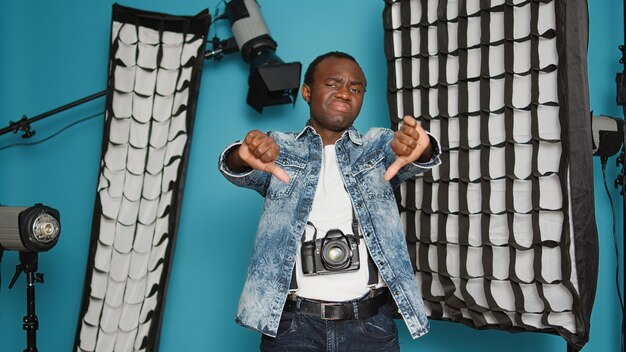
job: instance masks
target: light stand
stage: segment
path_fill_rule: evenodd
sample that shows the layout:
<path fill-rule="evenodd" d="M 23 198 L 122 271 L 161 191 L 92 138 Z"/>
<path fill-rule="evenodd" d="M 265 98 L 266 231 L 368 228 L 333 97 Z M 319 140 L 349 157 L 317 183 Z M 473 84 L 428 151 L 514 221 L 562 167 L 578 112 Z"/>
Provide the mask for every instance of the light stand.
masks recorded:
<path fill-rule="evenodd" d="M 626 187 L 626 158 L 625 154 L 626 142 L 626 130 L 624 133 L 624 143 L 619 157 L 617 158 L 616 165 L 622 167 L 621 171 L 616 178 L 614 184 L 617 189 L 621 186 L 620 194 L 622 195 L 623 203 L 623 215 L 622 219 L 623 223 L 622 249 L 626 248 L 626 219 L 626 197 L 625 193 Z M 624 310 L 622 311 L 621 342 L 621 351 L 625 352 L 625 339 L 626 333 L 625 329 L 626 315 Z M 623 282 L 626 283 L 626 251 L 622 250 L 622 255 L 622 274 Z"/>
<path fill-rule="evenodd" d="M 34 285 L 36 282 L 43 283 L 43 273 L 36 273 L 38 266 L 38 253 L 34 252 L 19 252 L 20 264 L 16 266 L 16 271 L 9 285 L 9 290 L 13 287 L 21 272 L 26 273 L 27 285 L 27 313 L 23 318 L 23 330 L 26 330 L 27 340 L 27 346 L 24 352 L 37 352 L 36 341 L 36 332 L 38 329 L 38 319 L 35 313 L 35 287 Z"/>
<path fill-rule="evenodd" d="M 622 272 L 623 282 L 626 286 L 626 249 L 626 220 L 624 220 L 626 217 L 626 159 L 625 153 L 626 145 L 626 130 L 624 133 L 624 142 L 621 153 L 617 160 L 617 166 L 622 165 L 621 173 L 618 175 L 615 181 L 615 187 L 622 186 L 620 194 L 621 194 L 623 199 L 623 215 L 622 219 L 624 224 L 623 228 L 622 245 Z M 623 72 L 617 74 L 616 83 L 616 101 L 618 105 L 624 106 L 624 116 L 626 119 L 626 67 Z M 626 324 L 626 314 L 622 306 L 621 344 L 621 351 L 624 352 L 626 343 Z M 623 34 L 623 38 L 626 42 L 626 0 L 624 0 L 623 7 Z M 626 49 L 625 45 L 620 45 L 619 49 L 621 53 L 620 63 L 626 65 Z"/>

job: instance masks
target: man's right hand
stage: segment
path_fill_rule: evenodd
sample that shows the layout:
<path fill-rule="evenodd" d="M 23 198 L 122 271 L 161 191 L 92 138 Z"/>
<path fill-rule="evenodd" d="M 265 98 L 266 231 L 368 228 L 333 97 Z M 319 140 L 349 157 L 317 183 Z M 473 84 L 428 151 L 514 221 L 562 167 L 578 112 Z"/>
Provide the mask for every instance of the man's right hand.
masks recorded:
<path fill-rule="evenodd" d="M 227 161 L 228 167 L 235 171 L 240 171 L 246 168 L 251 168 L 267 172 L 272 174 L 282 181 L 288 183 L 290 179 L 287 173 L 281 168 L 276 165 L 275 162 L 279 154 L 280 148 L 270 136 L 258 130 L 253 130 L 247 133 L 242 143 L 236 152 L 231 153 Z"/>

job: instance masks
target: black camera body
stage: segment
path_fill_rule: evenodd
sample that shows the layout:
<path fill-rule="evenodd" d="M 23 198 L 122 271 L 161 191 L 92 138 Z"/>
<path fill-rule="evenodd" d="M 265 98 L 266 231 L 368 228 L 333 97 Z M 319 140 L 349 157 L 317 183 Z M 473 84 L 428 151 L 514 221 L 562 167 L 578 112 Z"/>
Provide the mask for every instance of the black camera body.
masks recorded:
<path fill-rule="evenodd" d="M 301 248 L 301 259 L 303 272 L 305 276 L 309 276 L 340 273 L 358 270 L 360 266 L 359 247 L 359 240 L 357 236 L 351 234 L 347 235 L 338 229 L 333 229 L 328 231 L 325 237 L 317 240 L 315 235 L 313 240 L 303 242 Z"/>

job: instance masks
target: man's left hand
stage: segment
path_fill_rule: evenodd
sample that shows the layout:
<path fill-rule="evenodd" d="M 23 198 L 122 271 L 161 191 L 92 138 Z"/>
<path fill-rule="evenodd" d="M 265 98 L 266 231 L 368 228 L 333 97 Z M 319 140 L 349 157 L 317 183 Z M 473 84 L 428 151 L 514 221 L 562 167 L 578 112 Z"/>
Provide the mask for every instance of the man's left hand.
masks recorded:
<path fill-rule="evenodd" d="M 383 178 L 388 181 L 392 179 L 402 167 L 415 161 L 428 161 L 432 156 L 432 148 L 429 137 L 423 129 L 412 116 L 406 115 L 403 119 L 403 125 L 399 130 L 395 132 L 393 140 L 391 142 L 391 147 L 398 158 L 387 168 Z"/>

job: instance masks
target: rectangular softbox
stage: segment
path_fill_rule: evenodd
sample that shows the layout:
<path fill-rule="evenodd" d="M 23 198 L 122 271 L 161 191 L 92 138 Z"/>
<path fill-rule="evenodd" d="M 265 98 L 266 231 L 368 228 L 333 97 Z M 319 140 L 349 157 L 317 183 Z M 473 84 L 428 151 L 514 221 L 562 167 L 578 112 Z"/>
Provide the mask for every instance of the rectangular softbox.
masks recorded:
<path fill-rule="evenodd" d="M 158 351 L 159 333 L 181 206 L 207 34 L 210 17 L 206 10 L 193 17 L 165 15 L 113 5 L 105 123 L 99 176 L 84 290 L 75 342 L 75 351 Z"/>
<path fill-rule="evenodd" d="M 430 318 L 464 323 L 478 329 L 542 332 L 562 335 L 573 347 L 580 349 L 588 341 L 590 316 L 596 288 L 598 261 L 598 247 L 594 211 L 590 117 L 587 77 L 587 3 L 581 0 L 388 0 L 384 11 L 385 51 L 388 62 L 388 100 L 392 126 L 396 128 L 405 114 L 416 116 L 424 127 L 438 138 L 442 148 L 442 166 L 419 178 L 406 182 L 398 193 L 401 214 L 406 227 L 407 243 Z"/>

